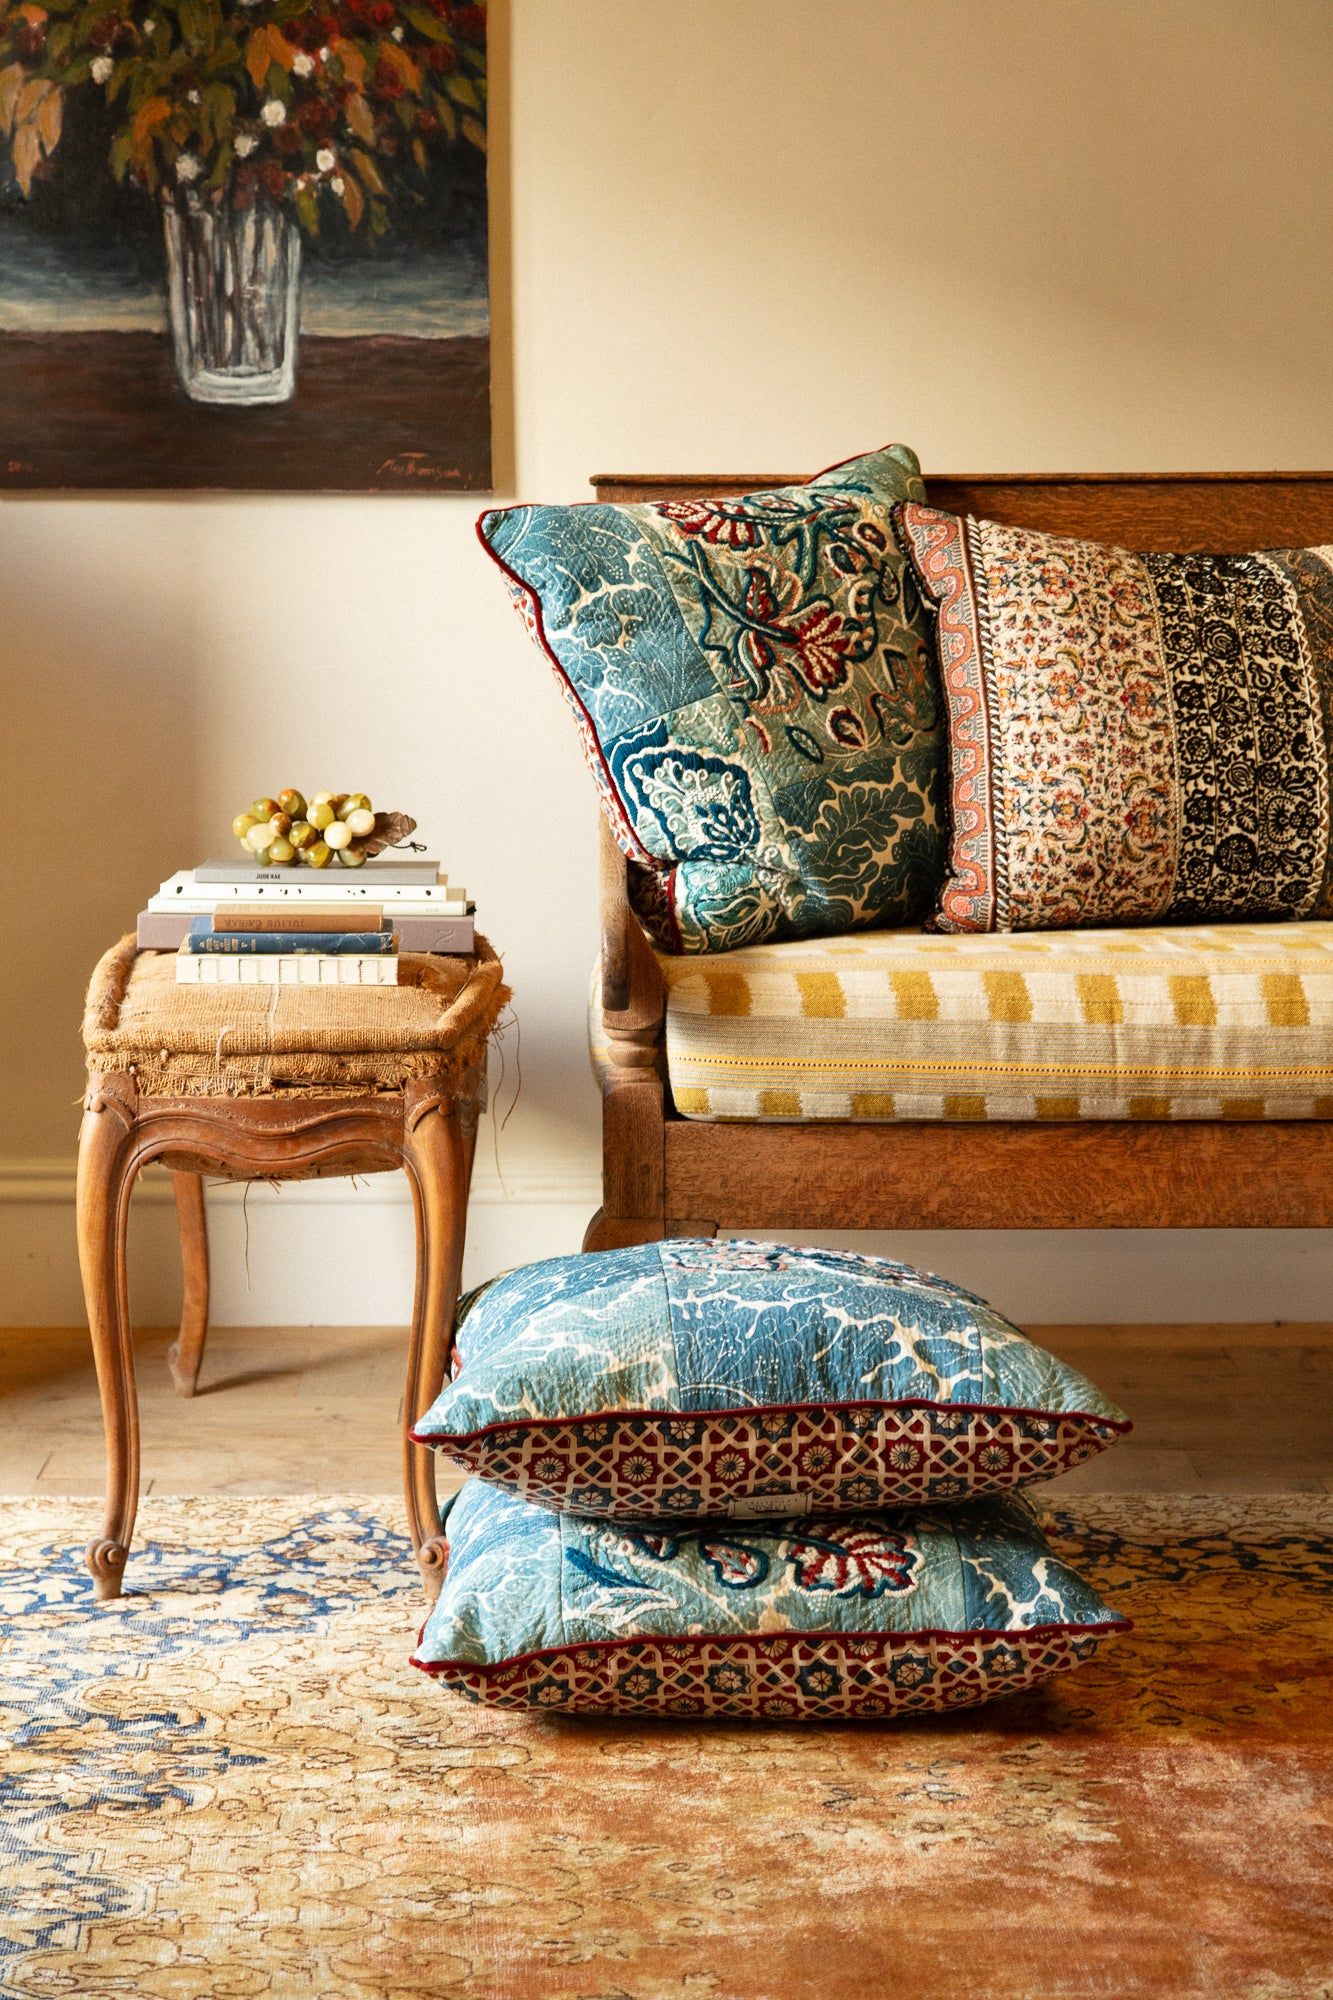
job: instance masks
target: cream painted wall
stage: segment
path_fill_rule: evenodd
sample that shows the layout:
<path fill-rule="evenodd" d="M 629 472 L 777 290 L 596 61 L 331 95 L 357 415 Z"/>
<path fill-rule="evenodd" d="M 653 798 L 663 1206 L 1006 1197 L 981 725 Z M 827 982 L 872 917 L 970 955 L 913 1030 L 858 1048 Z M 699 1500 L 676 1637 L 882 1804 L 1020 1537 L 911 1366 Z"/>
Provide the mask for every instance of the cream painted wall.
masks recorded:
<path fill-rule="evenodd" d="M 897 436 L 914 443 L 928 469 L 1297 467 L 1333 464 L 1333 6 L 1322 0 L 679 0 L 494 0 L 496 437 L 503 492 L 578 498 L 595 468 L 808 469 Z M 596 1188 L 596 1103 L 583 1055 L 582 1006 L 594 940 L 594 802 L 562 704 L 472 536 L 472 498 L 188 498 L 7 499 L 0 510 L 0 625 L 7 843 L 0 935 L 12 941 L 33 912 L 62 912 L 54 947 L 7 947 L 1 994 L 0 1321 L 64 1321 L 78 1311 L 69 1226 L 81 987 L 93 959 L 166 872 L 207 849 L 254 790 L 286 782 L 355 784 L 415 812 L 452 871 L 472 884 L 517 988 L 524 1086 L 474 1219 L 473 1271 L 573 1243 Z M 1333 1295 L 1330 1251 L 1300 1234 L 1279 1239 L 1111 1237 L 904 1240 L 1031 1317 L 1315 1316 Z M 219 1316 L 234 1320 L 396 1319 L 406 1308 L 402 1203 L 336 1199 L 257 1198 L 248 1291 L 238 1207 L 219 1209 Z M 173 1308 L 164 1211 L 149 1204 L 140 1232 L 139 1310 L 160 1318 Z"/>

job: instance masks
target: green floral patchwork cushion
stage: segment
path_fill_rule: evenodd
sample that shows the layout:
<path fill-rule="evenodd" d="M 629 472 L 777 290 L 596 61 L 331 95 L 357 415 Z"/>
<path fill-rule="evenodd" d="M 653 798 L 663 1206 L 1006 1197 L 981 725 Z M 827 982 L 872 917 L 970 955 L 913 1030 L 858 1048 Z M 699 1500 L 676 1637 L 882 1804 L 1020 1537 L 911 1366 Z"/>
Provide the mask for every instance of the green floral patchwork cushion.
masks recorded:
<path fill-rule="evenodd" d="M 871 1717 L 965 1706 L 1024 1689 L 1089 1657 L 1106 1636 L 1129 1628 L 1076 1573 L 1053 1554 L 1021 1495 L 926 1511 L 633 1530 L 554 1514 L 482 1481 L 469 1482 L 446 1517 L 449 1559 L 443 1587 L 421 1635 L 413 1663 L 479 1703 L 575 1712 L 829 1718 Z"/>
<path fill-rule="evenodd" d="M 1086 1377 L 1031 1341 L 984 1302 L 941 1278 L 865 1253 L 743 1242 L 678 1240 L 542 1261 L 506 1275 L 474 1295 L 458 1329 L 462 1366 L 412 1433 L 470 1470 L 544 1506 L 625 1521 L 859 1511 L 891 1504 L 940 1503 L 1049 1478 L 1098 1453 L 1130 1425 Z"/>
<path fill-rule="evenodd" d="M 890 510 L 900 500 L 925 498 L 916 457 L 895 445 L 833 469 L 806 485 L 735 498 L 626 505 L 524 506 L 484 513 L 478 527 L 571 703 L 612 830 L 631 861 L 636 907 L 657 940 L 670 951 L 718 951 L 758 941 L 910 922 L 930 907 L 943 865 L 940 793 L 941 713 L 926 620 L 913 575 L 894 542 Z"/>

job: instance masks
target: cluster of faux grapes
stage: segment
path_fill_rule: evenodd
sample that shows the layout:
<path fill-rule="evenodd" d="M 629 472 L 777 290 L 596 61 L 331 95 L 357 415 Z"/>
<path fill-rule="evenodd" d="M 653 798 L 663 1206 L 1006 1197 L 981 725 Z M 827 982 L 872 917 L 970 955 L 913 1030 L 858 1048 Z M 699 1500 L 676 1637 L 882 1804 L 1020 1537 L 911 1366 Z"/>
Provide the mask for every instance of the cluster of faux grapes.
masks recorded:
<path fill-rule="evenodd" d="M 288 788 L 275 798 L 260 798 L 232 821 L 232 829 L 246 853 L 262 866 L 306 864 L 316 868 L 327 867 L 335 857 L 344 867 L 357 868 L 368 858 L 362 843 L 375 831 L 376 815 L 366 794 L 317 792 L 308 804 L 301 792 Z"/>

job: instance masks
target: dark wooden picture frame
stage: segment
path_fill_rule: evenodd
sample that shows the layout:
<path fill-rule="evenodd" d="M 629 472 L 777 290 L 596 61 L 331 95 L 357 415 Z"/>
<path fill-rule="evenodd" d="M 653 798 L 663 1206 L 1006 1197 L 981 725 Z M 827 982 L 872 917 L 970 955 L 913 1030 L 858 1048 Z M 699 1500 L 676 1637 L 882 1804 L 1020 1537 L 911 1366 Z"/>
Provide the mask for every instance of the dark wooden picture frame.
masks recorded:
<path fill-rule="evenodd" d="M 37 5 L 0 6 L 0 490 L 483 491 L 491 486 L 486 0 L 165 0 L 146 11 L 129 0 L 49 0 Z"/>

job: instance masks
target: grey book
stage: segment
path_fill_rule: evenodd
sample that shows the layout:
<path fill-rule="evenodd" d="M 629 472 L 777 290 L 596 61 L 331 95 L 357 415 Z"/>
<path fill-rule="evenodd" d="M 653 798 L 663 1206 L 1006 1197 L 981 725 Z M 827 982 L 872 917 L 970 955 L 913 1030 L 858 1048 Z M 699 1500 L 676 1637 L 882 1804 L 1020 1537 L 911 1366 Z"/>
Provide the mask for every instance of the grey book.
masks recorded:
<path fill-rule="evenodd" d="M 430 857 L 382 855 L 366 862 L 354 871 L 345 871 L 335 864 L 320 875 L 332 887 L 340 875 L 351 876 L 360 884 L 375 882 L 436 882 L 440 869 L 439 861 Z M 247 884 L 291 881 L 297 870 L 291 867 L 262 867 L 242 859 L 210 861 L 193 870 L 195 881 L 201 883 Z M 301 876 L 305 877 L 312 871 L 300 870 Z"/>

